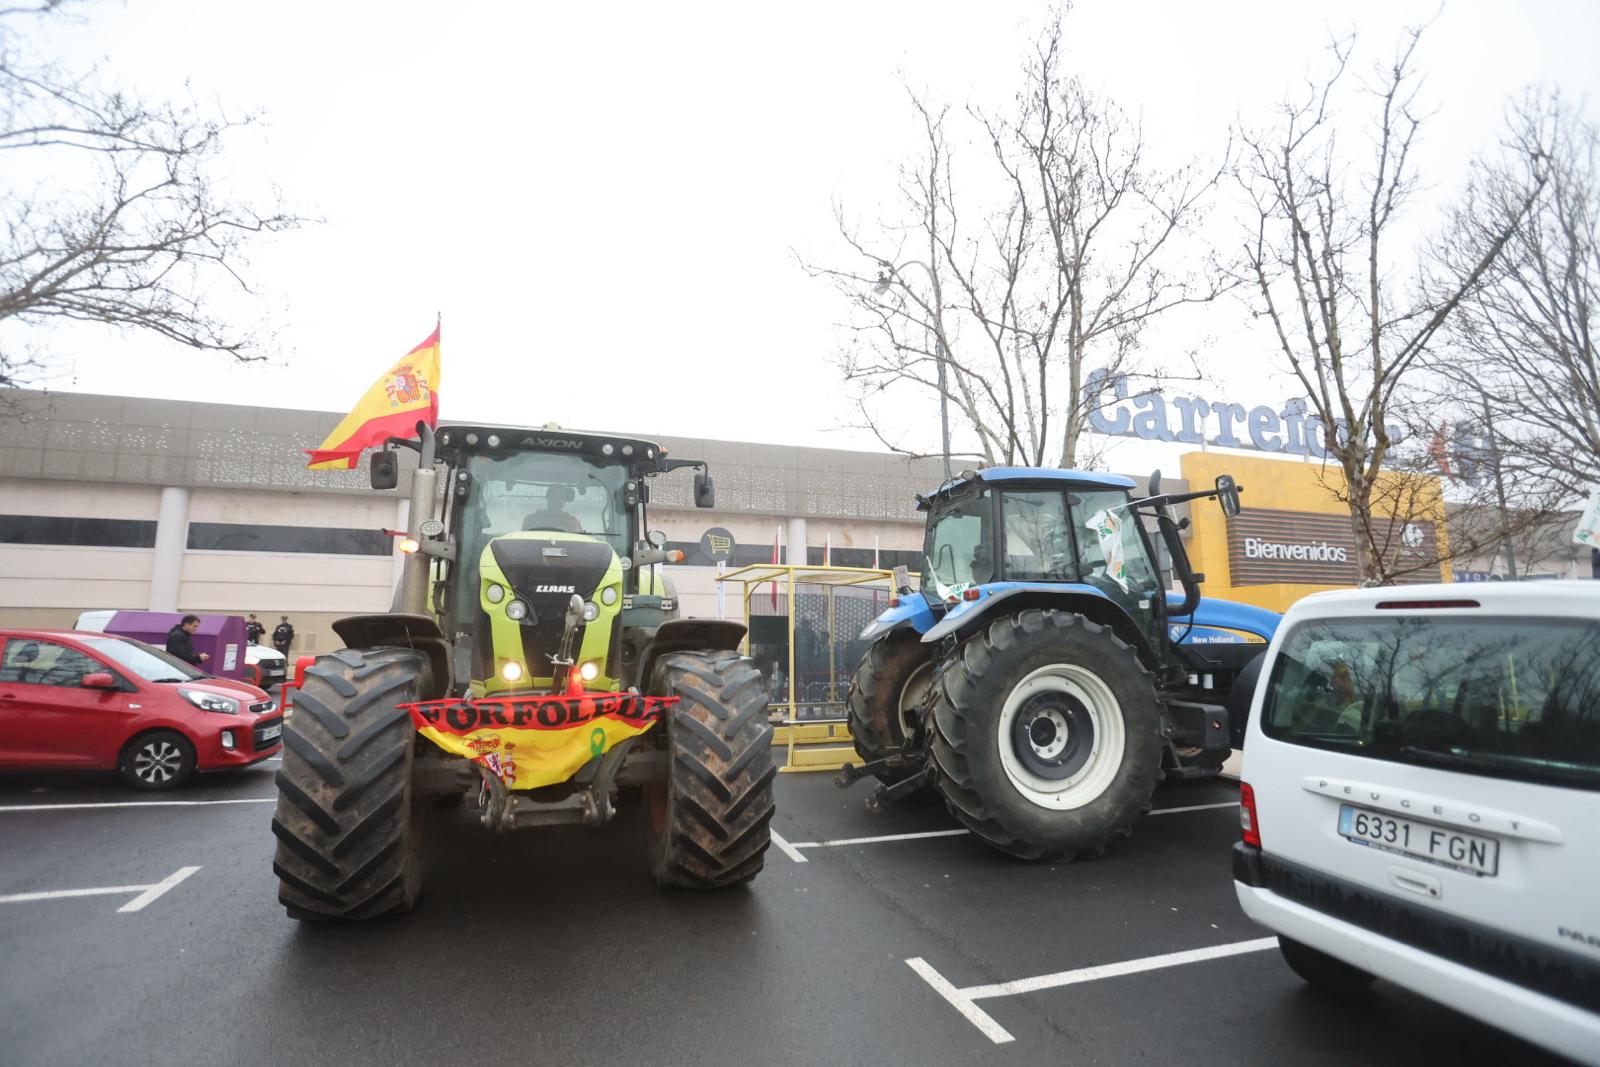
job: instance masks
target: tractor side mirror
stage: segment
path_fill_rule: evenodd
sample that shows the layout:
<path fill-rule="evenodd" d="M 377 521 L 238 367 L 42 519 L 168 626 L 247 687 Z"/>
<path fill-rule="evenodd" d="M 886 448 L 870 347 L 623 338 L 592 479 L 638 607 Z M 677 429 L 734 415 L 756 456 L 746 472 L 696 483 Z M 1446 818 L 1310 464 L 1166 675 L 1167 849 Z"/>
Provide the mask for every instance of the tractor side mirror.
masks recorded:
<path fill-rule="evenodd" d="M 1230 518 L 1239 515 L 1241 508 L 1239 496 L 1240 489 L 1229 475 L 1219 475 L 1216 480 L 1215 485 L 1218 502 L 1225 516 Z"/>
<path fill-rule="evenodd" d="M 713 479 L 707 470 L 696 473 L 694 480 L 694 487 L 695 507 L 703 509 L 707 509 L 715 507 L 715 488 Z"/>
<path fill-rule="evenodd" d="M 385 449 L 373 452 L 369 461 L 369 473 L 371 488 L 375 490 L 390 490 L 397 487 L 399 471 L 398 458 L 396 453 Z"/>
<path fill-rule="evenodd" d="M 1161 471 L 1158 469 L 1151 474 L 1148 485 L 1148 497 L 1154 497 L 1160 495 L 1161 481 Z"/>

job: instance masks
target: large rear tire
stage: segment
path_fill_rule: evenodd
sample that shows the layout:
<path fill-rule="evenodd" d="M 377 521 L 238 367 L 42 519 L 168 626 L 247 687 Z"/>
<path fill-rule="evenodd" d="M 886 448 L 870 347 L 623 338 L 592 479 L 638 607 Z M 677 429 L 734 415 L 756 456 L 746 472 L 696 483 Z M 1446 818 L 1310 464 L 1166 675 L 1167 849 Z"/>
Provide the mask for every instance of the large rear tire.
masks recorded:
<path fill-rule="evenodd" d="M 1075 614 L 1052 610 L 1029 610 L 993 621 L 941 663 L 934 681 L 934 756 L 941 793 L 958 820 L 997 849 L 1027 859 L 1069 860 L 1080 854 L 1098 855 L 1114 842 L 1128 836 L 1136 819 L 1149 809 L 1162 764 L 1161 717 L 1152 678 L 1133 650 L 1108 629 Z"/>
<path fill-rule="evenodd" d="M 748 659 L 732 651 L 678 652 L 662 657 L 655 670 L 652 693 L 679 698 L 662 716 L 669 767 L 666 781 L 645 788 L 648 844 L 653 877 L 660 886 L 716 888 L 749 881 L 761 871 L 770 841 L 770 824 L 775 808 L 771 789 L 777 772 L 772 755 L 772 730 L 766 719 L 766 695 L 759 672 Z"/>
<path fill-rule="evenodd" d="M 345 649 L 318 658 L 294 699 L 294 713 L 285 724 L 283 765 L 276 778 L 280 794 L 271 827 L 278 840 L 273 868 L 279 879 L 279 898 L 293 919 L 362 919 L 411 908 L 421 888 L 420 817 L 413 804 L 412 769 L 415 734 L 407 712 L 397 706 L 419 700 L 419 680 L 425 668 L 422 656 L 410 650 L 384 648 L 367 651 Z"/>
<path fill-rule="evenodd" d="M 855 750 L 864 762 L 876 761 L 902 749 L 917 723 L 933 675 L 934 652 L 914 631 L 904 630 L 888 634 L 873 643 L 851 677 L 847 699 L 849 726 Z M 910 770 L 880 772 L 875 776 L 888 785 L 909 776 Z"/>

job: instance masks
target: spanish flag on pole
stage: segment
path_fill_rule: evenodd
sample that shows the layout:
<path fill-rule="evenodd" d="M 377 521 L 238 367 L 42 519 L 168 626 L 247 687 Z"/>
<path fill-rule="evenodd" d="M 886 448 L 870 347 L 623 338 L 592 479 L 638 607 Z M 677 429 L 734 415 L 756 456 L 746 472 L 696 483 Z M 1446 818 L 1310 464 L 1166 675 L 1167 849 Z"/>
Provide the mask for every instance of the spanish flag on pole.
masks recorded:
<path fill-rule="evenodd" d="M 389 369 L 364 395 L 351 413 L 344 418 L 317 449 L 308 450 L 308 469 L 355 469 L 363 449 L 380 446 L 390 437 L 413 437 L 418 420 L 437 427 L 440 377 L 440 329 L 437 323 L 432 334 Z"/>

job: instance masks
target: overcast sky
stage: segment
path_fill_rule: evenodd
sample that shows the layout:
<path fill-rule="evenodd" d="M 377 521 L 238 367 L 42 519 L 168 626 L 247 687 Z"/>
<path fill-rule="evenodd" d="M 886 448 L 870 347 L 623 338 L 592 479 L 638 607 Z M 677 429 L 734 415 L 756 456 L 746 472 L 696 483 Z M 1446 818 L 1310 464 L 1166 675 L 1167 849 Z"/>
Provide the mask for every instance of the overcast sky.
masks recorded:
<path fill-rule="evenodd" d="M 843 262 L 830 215 L 834 197 L 867 214 L 892 193 L 893 170 L 916 134 L 900 78 L 957 104 L 1005 102 L 1044 5 L 1013 0 L 786 5 L 127 1 L 88 9 L 85 25 L 34 41 L 77 66 L 100 61 L 107 77 L 152 96 L 194 94 L 237 113 L 259 108 L 271 124 L 262 138 L 242 140 L 230 163 L 241 180 L 274 182 L 295 207 L 326 220 L 261 247 L 253 258 L 263 302 L 238 306 L 242 316 L 264 311 L 281 327 L 275 363 L 243 367 L 131 334 L 58 333 L 46 339 L 58 369 L 53 389 L 346 410 L 387 365 L 426 335 L 443 312 L 443 417 L 837 447 L 875 447 L 865 434 L 837 428 L 848 419 L 833 361 L 840 298 L 797 268 L 793 252 Z M 1140 115 L 1157 156 L 1173 161 L 1218 149 L 1235 117 L 1256 120 L 1319 63 L 1330 31 L 1360 30 L 1368 61 L 1388 52 L 1404 25 L 1433 17 L 1436 2 L 1083 0 L 1068 19 L 1069 67 Z M 1472 154 L 1496 136 L 1505 100 L 1533 83 L 1553 84 L 1593 107 L 1600 98 L 1600 5 L 1590 0 L 1447 0 L 1421 51 L 1425 98 L 1440 110 L 1427 131 L 1421 164 L 1439 199 L 1452 195 Z M 1234 305 L 1213 312 L 1215 391 L 1269 404 L 1292 390 L 1268 375 L 1265 345 L 1228 327 L 1243 313 Z"/>

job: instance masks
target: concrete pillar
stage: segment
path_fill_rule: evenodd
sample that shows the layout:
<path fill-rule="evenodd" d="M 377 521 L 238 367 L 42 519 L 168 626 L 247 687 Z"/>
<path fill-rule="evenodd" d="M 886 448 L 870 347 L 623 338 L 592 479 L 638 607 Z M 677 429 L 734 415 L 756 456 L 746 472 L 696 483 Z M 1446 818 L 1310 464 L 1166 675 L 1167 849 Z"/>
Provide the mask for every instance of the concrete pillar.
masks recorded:
<path fill-rule="evenodd" d="M 187 488 L 164 486 L 160 501 L 149 597 L 149 611 L 180 611 L 179 602 L 182 564 L 187 543 L 189 492 Z"/>
<path fill-rule="evenodd" d="M 807 566 L 807 523 L 805 518 L 789 518 L 788 523 L 785 548 L 786 552 L 784 561 L 790 565 L 797 566 Z"/>

